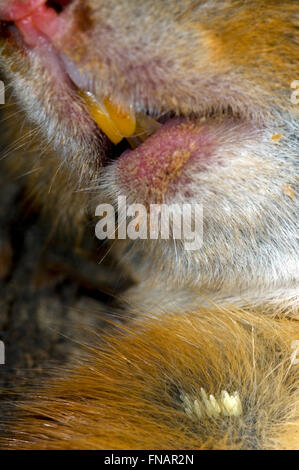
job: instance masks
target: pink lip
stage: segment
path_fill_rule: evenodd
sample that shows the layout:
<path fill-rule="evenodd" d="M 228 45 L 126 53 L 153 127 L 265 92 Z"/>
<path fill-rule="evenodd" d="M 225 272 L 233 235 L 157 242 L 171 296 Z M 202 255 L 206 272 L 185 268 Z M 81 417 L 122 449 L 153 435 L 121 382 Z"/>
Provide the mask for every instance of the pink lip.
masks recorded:
<path fill-rule="evenodd" d="M 42 43 L 45 37 L 49 39 L 53 38 L 60 30 L 63 25 L 63 21 L 53 8 L 47 7 L 45 0 L 30 0 L 25 2 L 20 0 L 21 1 L 7 1 L 5 6 L 1 8 L 1 0 L 0 3 L 0 20 L 7 21 L 13 21 L 21 34 L 26 45 L 30 47 L 35 47 Z"/>
<path fill-rule="evenodd" d="M 254 126 L 243 121 L 227 117 L 227 119 L 211 119 L 210 121 L 192 120 L 185 118 L 173 118 L 168 121 L 142 144 L 134 150 L 125 151 L 118 159 L 116 163 L 116 180 L 119 185 L 126 193 L 139 199 L 153 203 L 160 203 L 180 191 L 184 191 L 185 194 L 192 195 L 190 182 L 193 174 L 204 172 L 223 165 L 222 154 L 227 142 L 238 142 L 249 137 L 257 131 Z"/>
<path fill-rule="evenodd" d="M 45 4 L 47 0 L 16 0 L 13 1 L 9 0 L 4 2 L 0 2 L 0 19 L 4 21 L 17 21 L 28 16 L 35 10 L 40 6 Z M 5 3 L 4 7 L 1 3 Z"/>
<path fill-rule="evenodd" d="M 84 89 L 88 89 L 89 82 L 88 77 L 81 76 L 77 68 L 64 54 L 60 52 L 60 48 L 56 47 L 55 40 L 64 34 L 67 30 L 71 19 L 62 13 L 58 14 L 54 9 L 47 5 L 46 0 L 33 0 L 29 1 L 23 0 L 10 0 L 5 2 L 5 6 L 2 6 L 4 0 L 0 0 L 0 21 L 8 22 L 14 21 L 14 28 L 9 30 L 11 35 L 15 37 L 15 31 L 18 30 L 19 34 L 17 37 L 21 36 L 23 41 L 18 41 L 18 46 L 33 49 L 41 61 L 49 68 L 61 77 L 70 84 L 69 78 L 78 88 Z M 69 5 L 74 0 L 57 0 L 57 4 L 63 8 Z"/>
<path fill-rule="evenodd" d="M 188 161 L 191 161 L 194 157 L 204 163 L 209 160 L 214 149 L 215 143 L 211 135 L 211 131 L 208 126 L 197 123 L 182 118 L 170 119 L 157 131 L 135 150 L 129 150 L 122 154 L 118 161 L 119 177 L 124 185 L 130 185 L 130 181 L 133 180 L 138 184 L 151 188 L 151 192 L 167 190 L 172 180 L 179 176 Z"/>

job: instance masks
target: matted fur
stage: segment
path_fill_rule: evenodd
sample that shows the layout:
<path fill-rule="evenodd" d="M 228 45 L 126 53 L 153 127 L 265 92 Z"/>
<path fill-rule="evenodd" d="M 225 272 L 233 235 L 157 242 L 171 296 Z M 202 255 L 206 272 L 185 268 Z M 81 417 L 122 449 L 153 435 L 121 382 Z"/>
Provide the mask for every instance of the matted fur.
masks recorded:
<path fill-rule="evenodd" d="M 137 327 L 123 330 L 115 336 L 108 338 L 105 348 L 90 350 L 85 364 L 69 371 L 69 376 L 57 378 L 42 389 L 30 392 L 28 402 L 23 403 L 16 422 L 0 442 L 3 448 L 34 449 L 271 449 L 287 448 L 298 449 L 299 414 L 298 409 L 299 387 L 299 366 L 296 362 L 291 343 L 299 337 L 299 324 L 295 321 L 262 318 L 259 312 L 248 312 L 237 310 L 214 309 L 213 311 L 203 310 L 195 314 L 167 315 L 161 318 L 145 318 Z M 184 402 L 186 395 L 191 403 L 201 398 L 201 387 L 218 401 L 224 389 L 230 394 L 238 392 L 242 407 L 242 415 L 210 417 L 204 413 L 201 418 L 187 411 Z"/>

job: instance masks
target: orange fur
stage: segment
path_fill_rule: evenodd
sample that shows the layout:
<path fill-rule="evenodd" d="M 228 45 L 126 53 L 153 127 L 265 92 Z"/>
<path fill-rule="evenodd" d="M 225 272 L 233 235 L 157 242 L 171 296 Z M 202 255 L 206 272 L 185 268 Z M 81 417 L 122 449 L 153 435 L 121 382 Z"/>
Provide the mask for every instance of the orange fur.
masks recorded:
<path fill-rule="evenodd" d="M 287 448 L 298 449 L 298 428 L 299 366 L 291 363 L 292 351 L 291 340 L 299 338 L 299 322 L 282 319 L 260 318 L 260 312 L 249 313 L 244 311 L 219 309 L 212 311 L 201 311 L 196 314 L 168 315 L 163 318 L 147 319 L 133 329 L 120 331 L 118 335 L 109 338 L 103 350 L 89 350 L 87 362 L 69 373 L 68 377 L 60 377 L 40 391 L 31 393 L 31 401 L 23 403 L 21 417 L 1 443 L 3 448 L 34 449 L 267 449 Z M 217 398 L 223 389 L 231 393 L 238 391 L 243 409 L 242 416 L 222 416 L 217 418 L 189 416 L 184 408 L 182 394 L 187 394 L 190 400 L 200 399 L 201 387 Z"/>

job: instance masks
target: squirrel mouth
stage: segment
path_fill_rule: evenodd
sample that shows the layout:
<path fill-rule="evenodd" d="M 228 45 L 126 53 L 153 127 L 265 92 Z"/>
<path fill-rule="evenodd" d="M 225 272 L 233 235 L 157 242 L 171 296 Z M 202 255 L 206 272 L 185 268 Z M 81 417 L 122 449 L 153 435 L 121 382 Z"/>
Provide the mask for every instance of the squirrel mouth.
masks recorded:
<path fill-rule="evenodd" d="M 125 138 L 127 138 L 129 145 L 134 148 L 144 141 L 144 140 L 161 126 L 158 122 L 145 114 L 141 114 L 137 115 L 132 107 L 125 108 L 116 103 L 109 97 L 103 97 L 101 100 L 89 91 L 82 89 L 76 79 L 76 72 L 74 66 L 67 61 L 58 51 L 53 51 L 57 56 L 66 72 L 73 83 L 78 89 L 78 93 L 86 108 L 98 126 L 113 144 L 117 145 Z M 64 21 L 60 15 L 66 6 L 70 4 L 74 0 L 59 0 L 55 1 L 35 0 L 30 0 L 25 2 L 22 0 L 17 0 L 9 3 L 4 7 L 0 7 L 0 19 L 2 23 L 13 24 L 17 29 L 19 34 L 22 38 L 25 47 L 32 49 L 37 49 L 49 41 L 49 47 L 53 47 L 51 39 L 60 31 L 63 29 Z"/>
<path fill-rule="evenodd" d="M 101 100 L 89 91 L 82 89 L 76 78 L 77 74 L 73 65 L 57 51 L 53 51 L 64 67 L 71 80 L 78 89 L 78 93 L 86 108 L 98 126 L 113 144 L 117 145 L 125 138 L 127 138 L 130 146 L 134 148 L 144 141 L 148 135 L 150 135 L 161 126 L 159 123 L 145 114 L 136 115 L 132 107 L 125 108 L 116 103 L 109 97 L 103 97 Z M 73 0 L 59 0 L 55 1 L 35 0 L 30 0 L 25 2 L 21 0 L 10 1 L 5 7 L 0 7 L 0 19 L 2 23 L 13 24 L 17 29 L 19 34 L 22 38 L 25 47 L 32 49 L 37 49 L 47 43 L 53 47 L 51 39 L 64 28 L 64 20 L 60 14 Z"/>
<path fill-rule="evenodd" d="M 63 34 L 68 27 L 66 18 L 62 13 L 71 5 L 73 0 L 46 1 L 42 0 L 10 0 L 7 6 L 0 8 L 0 21 L 14 24 L 10 29 L 20 38 L 24 48 L 36 51 L 48 68 L 53 64 L 61 75 L 76 91 L 77 100 L 81 103 L 83 111 L 89 115 L 112 144 L 107 152 L 105 161 L 101 161 L 104 167 L 113 160 L 117 160 L 117 177 L 121 185 L 130 189 L 130 186 L 147 188 L 143 193 L 155 195 L 151 199 L 160 200 L 168 190 L 184 174 L 184 167 L 196 164 L 197 171 L 204 171 L 209 168 L 210 162 L 217 163 L 217 150 L 221 145 L 221 136 L 229 129 L 236 138 L 250 130 L 251 126 L 238 116 L 232 114 L 228 108 L 221 113 L 211 113 L 204 115 L 180 115 L 177 111 L 163 110 L 162 116 L 150 114 L 145 108 L 137 111 L 133 105 L 116 102 L 112 96 L 99 96 L 94 94 L 88 83 L 88 77 L 83 77 L 75 64 L 55 47 L 55 37 Z"/>

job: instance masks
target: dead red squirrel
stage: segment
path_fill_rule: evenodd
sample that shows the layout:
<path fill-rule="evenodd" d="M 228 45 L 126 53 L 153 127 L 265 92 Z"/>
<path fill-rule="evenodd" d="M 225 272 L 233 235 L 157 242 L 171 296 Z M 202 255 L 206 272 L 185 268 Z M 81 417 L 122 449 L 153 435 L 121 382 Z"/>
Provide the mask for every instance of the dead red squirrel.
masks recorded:
<path fill-rule="evenodd" d="M 22 126 L 10 126 L 11 140 L 31 138 L 31 147 L 25 159 L 21 149 L 7 164 L 14 173 L 28 171 L 28 186 L 36 202 L 51 212 L 55 224 L 63 227 L 72 221 L 71 231 L 81 231 L 88 210 L 94 215 L 97 203 L 116 204 L 118 196 L 125 195 L 130 203 L 153 204 L 201 204 L 203 208 L 203 244 L 199 251 L 188 251 L 178 240 L 120 240 L 111 247 L 139 282 L 125 297 L 136 317 L 126 332 L 107 338 L 106 347 L 91 352 L 88 364 L 68 372 L 70 376 L 48 384 L 27 403 L 1 443 L 4 448 L 33 449 L 242 449 L 299 448 L 298 382 L 299 370 L 296 357 L 299 337 L 298 314 L 297 185 L 298 163 L 298 107 L 292 95 L 298 75 L 298 13 L 295 1 L 260 1 L 134 0 L 98 0 L 58 2 L 0 0 L 0 64 L 4 79 L 14 91 L 14 106 L 22 109 L 27 117 Z M 134 148 L 126 151 L 123 136 Z"/>

